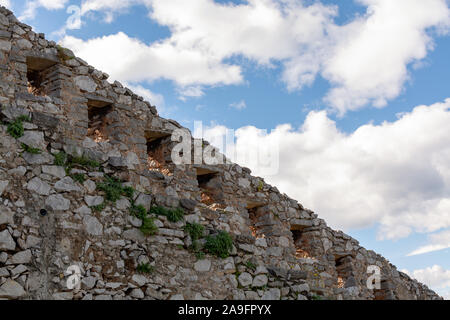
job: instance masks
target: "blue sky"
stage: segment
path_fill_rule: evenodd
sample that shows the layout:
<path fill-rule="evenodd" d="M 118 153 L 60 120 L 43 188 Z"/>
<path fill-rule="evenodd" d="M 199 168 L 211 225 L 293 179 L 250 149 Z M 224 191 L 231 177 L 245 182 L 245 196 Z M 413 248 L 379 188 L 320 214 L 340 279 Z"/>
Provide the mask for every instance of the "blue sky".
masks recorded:
<path fill-rule="evenodd" d="M 202 121 L 211 132 L 226 128 L 236 130 L 243 149 L 258 143 L 264 144 L 271 135 L 280 138 L 280 172 L 274 176 L 264 176 L 266 180 L 314 210 L 335 228 L 342 229 L 360 241 L 363 246 L 381 253 L 400 269 L 405 269 L 443 295 L 450 296 L 450 125 L 450 100 L 448 74 L 450 69 L 449 2 L 445 0 L 401 0 L 393 2 L 388 0 L 325 0 L 319 1 L 281 0 L 223 1 L 138 0 L 116 1 L 86 0 L 46 0 L 14 1 L 0 0 L 37 31 L 46 33 L 47 37 L 73 49 L 80 57 L 124 83 L 155 104 L 162 116 L 173 118 L 192 130 L 194 121 Z M 66 11 L 72 4 L 80 8 L 79 25 L 67 25 L 67 19 L 72 15 Z M 251 163 L 243 163 L 259 174 Z M 254 132 L 260 133 L 255 141 Z"/>

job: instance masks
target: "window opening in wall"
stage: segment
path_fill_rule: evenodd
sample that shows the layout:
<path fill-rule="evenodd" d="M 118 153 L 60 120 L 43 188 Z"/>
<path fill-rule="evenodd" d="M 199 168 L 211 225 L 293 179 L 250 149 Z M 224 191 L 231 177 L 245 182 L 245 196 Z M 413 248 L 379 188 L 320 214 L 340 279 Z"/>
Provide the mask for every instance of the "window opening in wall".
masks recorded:
<path fill-rule="evenodd" d="M 315 259 L 310 253 L 308 243 L 302 228 L 294 226 L 291 226 L 291 231 L 296 251 L 295 255 L 297 259 Z"/>
<path fill-rule="evenodd" d="M 165 157 L 168 152 L 168 145 L 165 138 L 170 137 L 166 134 L 153 132 L 146 132 L 147 146 L 147 156 L 148 169 L 151 170 L 158 171 L 166 175 L 170 175 L 171 173 L 167 165 Z"/>
<path fill-rule="evenodd" d="M 259 217 L 263 214 L 263 209 L 264 205 L 255 205 L 249 204 L 248 203 L 247 208 L 249 214 L 249 218 L 251 222 L 251 224 L 249 227 L 251 231 L 253 237 L 257 239 L 262 238 L 266 238 L 266 236 L 263 232 L 261 227 L 258 224 Z"/>
<path fill-rule="evenodd" d="M 48 94 L 49 76 L 51 67 L 58 63 L 57 60 L 42 56 L 30 56 L 26 58 L 27 70 L 27 87 L 28 93 L 38 96 L 44 96 Z"/>
<path fill-rule="evenodd" d="M 346 256 L 342 257 L 336 256 L 335 259 L 335 264 L 337 275 L 337 284 L 338 288 L 344 288 L 346 285 L 347 279 L 351 276 L 353 271 L 352 262 L 353 260 L 351 256 Z"/>
<path fill-rule="evenodd" d="M 92 138 L 95 142 L 109 142 L 108 129 L 109 124 L 108 114 L 112 112 L 113 108 L 112 105 L 100 106 L 88 101 L 88 116 L 89 120 L 88 125 L 88 137 Z"/>
<path fill-rule="evenodd" d="M 223 188 L 220 176 L 217 172 L 213 171 L 203 168 L 196 168 L 197 179 L 198 185 L 201 191 L 201 202 L 207 205 L 212 209 L 223 208 L 224 206 L 224 201 Z"/>

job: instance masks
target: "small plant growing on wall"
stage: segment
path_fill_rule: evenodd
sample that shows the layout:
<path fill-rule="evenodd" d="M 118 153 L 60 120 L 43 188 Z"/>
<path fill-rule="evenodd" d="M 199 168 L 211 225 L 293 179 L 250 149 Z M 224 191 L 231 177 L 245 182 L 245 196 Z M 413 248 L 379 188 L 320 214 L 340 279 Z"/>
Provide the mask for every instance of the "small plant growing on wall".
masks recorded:
<path fill-rule="evenodd" d="M 146 274 L 150 274 L 154 272 L 154 267 L 152 266 L 148 263 L 142 263 L 138 265 L 137 270 L 139 273 Z"/>
<path fill-rule="evenodd" d="M 153 214 L 158 215 L 166 216 L 169 221 L 172 222 L 178 222 L 184 219 L 184 210 L 180 208 L 172 209 L 168 209 L 161 206 L 155 206 L 150 209 L 149 213 Z"/>
<path fill-rule="evenodd" d="M 222 231 L 218 234 L 213 236 L 209 236 L 206 238 L 205 249 L 210 253 L 218 257 L 223 258 L 227 258 L 230 254 L 232 250 L 233 245 L 233 241 L 231 236 L 225 231 Z"/>
<path fill-rule="evenodd" d="M 7 128 L 7 132 L 13 137 L 17 139 L 22 137 L 24 134 L 24 130 L 23 123 L 24 121 L 28 122 L 31 121 L 29 117 L 24 115 L 17 118 L 11 123 L 9 124 Z"/>

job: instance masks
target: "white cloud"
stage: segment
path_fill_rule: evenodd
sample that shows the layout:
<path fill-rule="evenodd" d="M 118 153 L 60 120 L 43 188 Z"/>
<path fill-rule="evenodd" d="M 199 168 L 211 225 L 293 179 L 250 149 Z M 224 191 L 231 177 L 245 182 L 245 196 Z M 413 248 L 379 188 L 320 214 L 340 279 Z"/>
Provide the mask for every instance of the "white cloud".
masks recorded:
<path fill-rule="evenodd" d="M 27 0 L 26 4 L 25 5 L 25 9 L 21 16 L 20 15 L 19 20 L 21 20 L 34 19 L 36 14 L 36 10 L 41 7 L 46 9 L 49 10 L 54 10 L 63 9 L 68 1 L 69 0 Z"/>
<path fill-rule="evenodd" d="M 11 8 L 11 4 L 10 0 L 0 0 L 0 5 L 5 7 L 7 8 Z"/>
<path fill-rule="evenodd" d="M 450 248 L 450 229 L 439 233 L 430 235 L 429 244 L 424 246 L 420 247 L 412 252 L 408 256 L 420 255 L 427 253 L 441 250 L 445 249 Z M 450 200 L 448 199 L 444 202 L 446 202 L 446 208 L 444 208 L 443 212 L 450 212 Z"/>
<path fill-rule="evenodd" d="M 448 207 L 450 200 L 450 125 L 450 98 L 443 103 L 417 107 L 411 112 L 400 115 L 398 120 L 377 125 L 369 124 L 361 126 L 351 134 L 346 134 L 336 128 L 336 123 L 330 119 L 325 111 L 309 113 L 302 127 L 297 130 L 288 124 L 281 125 L 271 132 L 266 133 L 254 127 L 244 127 L 236 131 L 237 140 L 236 147 L 238 152 L 259 146 L 270 145 L 274 140 L 278 140 L 279 158 L 279 170 L 276 175 L 266 176 L 266 180 L 316 212 L 333 227 L 345 230 L 373 226 L 379 223 L 379 239 L 394 239 L 406 237 L 413 232 L 428 233 L 450 228 L 450 211 Z M 244 160 L 239 163 L 250 168 L 259 176 L 257 163 Z"/>
<path fill-rule="evenodd" d="M 141 85 L 136 85 L 125 83 L 123 84 L 126 86 L 135 93 L 141 96 L 146 100 L 152 104 L 152 106 L 157 106 L 159 111 L 162 111 L 165 107 L 165 100 L 163 96 L 163 95 L 155 93 Z"/>
<path fill-rule="evenodd" d="M 241 101 L 233 103 L 230 104 L 230 107 L 238 110 L 242 110 L 246 108 L 247 108 L 246 102 L 243 100 L 241 100 Z"/>
<path fill-rule="evenodd" d="M 203 96 L 204 94 L 204 92 L 202 86 L 190 86 L 186 87 L 180 88 L 178 90 L 180 100 L 185 101 L 188 99 L 186 98 L 198 98 Z"/>
<path fill-rule="evenodd" d="M 400 94 L 409 78 L 408 66 L 418 65 L 433 47 L 430 27 L 444 34 L 450 24 L 450 12 L 445 0 L 356 0 L 367 8 L 367 13 L 342 26 L 336 24 L 333 19 L 337 14 L 337 7 L 315 2 L 309 5 L 302 1 L 286 0 L 250 0 L 238 5 L 218 3 L 212 0 L 122 0 L 85 0 L 82 5 L 83 14 L 94 11 L 104 12 L 112 16 L 133 5 L 146 5 L 149 9 L 149 16 L 159 24 L 170 28 L 172 34 L 169 38 L 147 45 L 141 43 L 138 52 L 132 54 L 127 45 L 137 41 L 121 33 L 84 42 L 71 38 L 65 40 L 77 51 L 81 51 L 88 60 L 98 61 L 98 55 L 88 47 L 109 46 L 110 41 L 120 41 L 112 57 L 122 57 L 123 66 L 133 66 L 148 63 L 154 71 L 145 68 L 148 78 L 134 68 L 119 72 L 111 59 L 101 65 L 131 80 L 164 78 L 175 81 L 179 85 L 184 86 L 240 84 L 243 80 L 241 68 L 238 64 L 224 63 L 231 57 L 242 56 L 263 66 L 272 67 L 272 62 L 277 61 L 283 65 L 282 79 L 290 90 L 298 90 L 313 83 L 319 74 L 333 84 L 325 100 L 329 105 L 342 114 L 349 110 L 355 110 L 369 104 L 379 108 Z M 171 65 L 179 67 L 175 72 Z"/>
<path fill-rule="evenodd" d="M 159 79 L 174 80 L 180 87 L 193 86 L 201 84 L 207 85 L 240 83 L 242 79 L 240 67 L 226 64 L 213 57 L 204 57 L 201 52 L 188 48 L 179 51 L 168 41 L 159 42 L 149 46 L 137 39 L 131 38 L 120 32 L 113 35 L 91 39 L 87 41 L 67 36 L 61 40 L 62 45 L 73 49 L 78 56 L 89 61 L 93 65 L 109 73 L 112 79 L 131 82 L 148 81 Z"/>
<path fill-rule="evenodd" d="M 448 8 L 445 0 L 428 1 L 416 0 L 359 0 L 360 3 L 368 6 L 368 14 L 341 28 L 330 29 L 338 44 L 332 48 L 330 58 L 325 60 L 322 74 L 335 86 L 329 93 L 326 99 L 333 106 L 343 112 L 350 109 L 356 109 L 368 103 L 378 107 L 386 107 L 387 101 L 398 96 L 409 76 L 407 67 L 410 63 L 419 61 L 424 58 L 433 47 L 432 37 L 425 31 L 430 27 L 448 23 L 450 18 Z"/>
<path fill-rule="evenodd" d="M 450 300 L 450 270 L 445 270 L 442 266 L 434 265 L 433 267 L 429 267 L 425 269 L 414 270 L 412 273 L 407 270 L 400 270 L 407 274 L 411 277 L 425 284 L 434 289 L 439 293 L 443 295 L 446 300 Z"/>

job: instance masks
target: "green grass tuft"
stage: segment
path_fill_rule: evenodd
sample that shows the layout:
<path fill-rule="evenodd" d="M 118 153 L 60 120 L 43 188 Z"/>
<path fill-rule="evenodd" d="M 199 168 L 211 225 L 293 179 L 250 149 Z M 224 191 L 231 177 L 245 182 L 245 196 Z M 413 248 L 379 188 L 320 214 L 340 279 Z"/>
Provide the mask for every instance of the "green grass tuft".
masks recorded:
<path fill-rule="evenodd" d="M 184 211 L 182 208 L 170 209 L 165 208 L 161 206 L 154 206 L 149 211 L 151 214 L 160 215 L 166 216 L 169 221 L 172 222 L 178 222 L 184 219 Z"/>
<path fill-rule="evenodd" d="M 206 239 L 205 248 L 208 252 L 221 258 L 226 258 L 230 255 L 233 245 L 233 241 L 230 235 L 226 231 L 221 231 L 220 233 L 214 236 L 208 236 Z"/>
<path fill-rule="evenodd" d="M 43 152 L 38 148 L 34 148 L 27 145 L 23 143 L 22 142 L 21 146 L 25 153 L 26 152 L 32 154 L 40 154 Z"/>
<path fill-rule="evenodd" d="M 83 184 L 87 179 L 85 175 L 86 174 L 80 173 L 75 173 L 77 174 L 72 174 L 70 175 L 72 179 L 80 183 L 81 184 Z"/>
<path fill-rule="evenodd" d="M 147 274 L 149 274 L 153 273 L 155 268 L 148 263 L 141 263 L 142 264 L 138 265 L 137 270 L 139 273 Z"/>
<path fill-rule="evenodd" d="M 54 159 L 54 165 L 59 166 L 65 166 L 65 165 L 67 161 L 67 154 L 65 152 L 61 151 L 61 152 L 54 154 L 53 153 Z"/>
<path fill-rule="evenodd" d="M 200 224 L 196 223 L 191 224 L 189 222 L 184 228 L 184 229 L 190 236 L 193 242 L 199 239 L 203 236 L 204 228 L 204 226 Z"/>
<path fill-rule="evenodd" d="M 7 128 L 7 132 L 13 137 L 17 139 L 22 137 L 24 134 L 24 129 L 22 121 L 16 119 L 15 121 L 9 124 Z"/>
<path fill-rule="evenodd" d="M 158 228 L 155 224 L 154 222 L 155 218 L 146 216 L 144 219 L 140 219 L 142 220 L 142 225 L 140 228 L 141 232 L 146 236 L 149 236 L 154 235 L 158 232 Z"/>
<path fill-rule="evenodd" d="M 101 212 L 105 209 L 106 205 L 107 204 L 103 203 L 102 204 L 94 206 L 91 207 L 92 210 L 96 212 Z"/>

